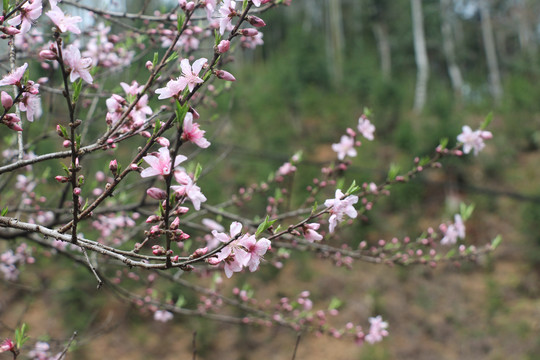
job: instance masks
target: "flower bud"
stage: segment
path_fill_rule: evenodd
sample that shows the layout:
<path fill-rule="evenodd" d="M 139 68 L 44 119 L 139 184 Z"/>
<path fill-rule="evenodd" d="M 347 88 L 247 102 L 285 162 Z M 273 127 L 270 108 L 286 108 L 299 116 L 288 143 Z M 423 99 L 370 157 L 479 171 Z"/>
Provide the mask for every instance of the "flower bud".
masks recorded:
<path fill-rule="evenodd" d="M 165 147 L 169 147 L 170 145 L 170 143 L 168 139 L 163 137 L 158 137 L 157 139 L 156 137 L 156 142 L 162 146 Z"/>
<path fill-rule="evenodd" d="M 193 11 L 193 10 L 195 7 L 195 3 L 192 1 L 191 1 L 186 4 L 186 11 Z"/>
<path fill-rule="evenodd" d="M 2 26 L 1 28 L 0 26 L 0 31 L 8 35 L 15 35 L 20 33 L 20 30 L 15 27 L 11 26 L 7 27 Z"/>
<path fill-rule="evenodd" d="M 69 148 L 71 145 L 72 144 L 70 140 L 64 140 L 63 145 L 64 148 Z"/>
<path fill-rule="evenodd" d="M 163 200 L 167 198 L 167 194 L 164 190 L 154 187 L 152 187 L 147 190 L 147 195 L 152 198 L 158 200 Z"/>
<path fill-rule="evenodd" d="M 218 265 L 220 262 L 217 257 L 211 257 L 207 259 L 208 264 L 213 265 Z"/>
<path fill-rule="evenodd" d="M 198 258 L 205 255 L 208 251 L 208 247 L 203 247 L 205 248 L 200 248 L 195 251 L 192 255 L 192 258 Z"/>
<path fill-rule="evenodd" d="M 58 176 L 55 177 L 55 180 L 61 183 L 65 183 L 69 182 L 69 177 L 63 176 L 58 175 Z"/>
<path fill-rule="evenodd" d="M 180 222 L 180 221 L 179 217 L 176 217 L 170 225 L 170 229 L 173 230 L 174 230 L 178 229 Z"/>
<path fill-rule="evenodd" d="M 152 215 L 150 216 L 146 219 L 146 223 L 152 223 L 160 221 L 160 217 L 156 215 Z"/>
<path fill-rule="evenodd" d="M 230 48 L 230 41 L 228 40 L 223 40 L 218 44 L 217 48 L 219 53 L 221 54 L 227 52 Z"/>
<path fill-rule="evenodd" d="M 13 100 L 11 96 L 7 93 L 3 91 L 1 93 L 1 102 L 3 106 L 6 110 L 12 107 L 13 103 Z"/>
<path fill-rule="evenodd" d="M 73 194 L 78 196 L 79 195 L 81 194 L 81 188 L 79 187 L 75 187 L 73 190 Z"/>
<path fill-rule="evenodd" d="M 252 37 L 257 35 L 259 33 L 256 29 L 250 28 L 246 28 L 244 29 L 240 29 L 239 32 L 243 35 L 248 37 Z"/>
<path fill-rule="evenodd" d="M 117 172 L 118 168 L 117 160 L 115 159 L 113 160 L 111 160 L 109 166 L 110 171 L 114 174 Z"/>
<path fill-rule="evenodd" d="M 219 79 L 222 79 L 228 81 L 234 81 L 236 80 L 234 76 L 230 73 L 226 71 L 222 70 L 217 70 L 216 69 L 215 74 Z"/>
<path fill-rule="evenodd" d="M 153 63 L 151 61 L 147 61 L 145 64 L 145 67 L 150 71 L 154 70 L 153 69 Z"/>
<path fill-rule="evenodd" d="M 57 58 L 57 53 L 51 50 L 43 50 L 39 52 L 39 58 L 42 60 L 56 60 Z"/>
<path fill-rule="evenodd" d="M 249 23 L 253 26 L 258 27 L 262 27 L 266 26 L 266 23 L 260 18 L 256 16 L 250 15 L 248 15 L 247 19 Z"/>

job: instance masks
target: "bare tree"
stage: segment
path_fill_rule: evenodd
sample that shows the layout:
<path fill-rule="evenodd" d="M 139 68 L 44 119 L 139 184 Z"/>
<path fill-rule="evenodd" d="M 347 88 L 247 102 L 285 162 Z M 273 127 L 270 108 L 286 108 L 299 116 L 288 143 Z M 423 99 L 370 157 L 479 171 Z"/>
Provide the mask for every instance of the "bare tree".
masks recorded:
<path fill-rule="evenodd" d="M 422 111 L 426 103 L 427 91 L 427 87 L 429 76 L 429 63 L 427 54 L 423 20 L 422 0 L 411 0 L 413 30 L 415 54 L 415 58 L 417 67 L 417 77 L 415 90 L 414 111 L 418 113 Z"/>
<path fill-rule="evenodd" d="M 455 21 L 452 8 L 452 0 L 440 0 L 441 26 L 442 40 L 443 49 L 448 68 L 448 72 L 454 92 L 460 98 L 462 97 L 463 85 L 463 80 L 461 72 L 456 59 L 455 43 L 452 31 L 452 22 Z"/>
<path fill-rule="evenodd" d="M 483 36 L 484 47 L 488 66 L 489 76 L 489 81 L 490 91 L 496 104 L 500 104 L 503 94 L 499 67 L 497 57 L 494 36 L 491 21 L 489 0 L 478 0 L 481 18 L 482 38 Z"/>

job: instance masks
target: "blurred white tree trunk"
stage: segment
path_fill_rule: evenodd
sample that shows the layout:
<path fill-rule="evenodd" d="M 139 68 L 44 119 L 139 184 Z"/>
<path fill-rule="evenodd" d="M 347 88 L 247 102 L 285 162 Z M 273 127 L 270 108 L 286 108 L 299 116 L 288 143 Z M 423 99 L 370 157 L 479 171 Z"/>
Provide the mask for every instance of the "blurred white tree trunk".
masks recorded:
<path fill-rule="evenodd" d="M 496 104 L 500 104 L 503 94 L 500 72 L 497 57 L 493 31 L 491 21 L 489 0 L 478 0 L 481 18 L 482 35 L 489 73 L 489 81 L 490 91 Z"/>
<path fill-rule="evenodd" d="M 412 19 L 414 42 L 416 64 L 417 66 L 417 77 L 415 90 L 414 111 L 418 113 L 422 111 L 426 103 L 428 79 L 429 79 L 429 65 L 426 47 L 423 19 L 422 0 L 411 0 Z"/>
<path fill-rule="evenodd" d="M 452 0 L 441 0 L 440 2 L 441 22 L 442 44 L 448 68 L 449 75 L 454 92 L 460 98 L 462 97 L 463 85 L 463 78 L 459 66 L 457 65 L 455 44 L 454 37 L 452 33 L 452 22 L 454 21 L 452 4 Z"/>
<path fill-rule="evenodd" d="M 332 86 L 339 87 L 342 83 L 343 79 L 344 49 L 344 38 L 342 8 L 341 0 L 328 0 L 328 15 L 327 48 L 328 68 Z"/>
<path fill-rule="evenodd" d="M 391 50 L 387 26 L 382 21 L 378 21 L 374 23 L 373 28 L 374 33 L 377 44 L 377 47 L 379 52 L 382 76 L 384 80 L 389 80 L 391 77 Z"/>

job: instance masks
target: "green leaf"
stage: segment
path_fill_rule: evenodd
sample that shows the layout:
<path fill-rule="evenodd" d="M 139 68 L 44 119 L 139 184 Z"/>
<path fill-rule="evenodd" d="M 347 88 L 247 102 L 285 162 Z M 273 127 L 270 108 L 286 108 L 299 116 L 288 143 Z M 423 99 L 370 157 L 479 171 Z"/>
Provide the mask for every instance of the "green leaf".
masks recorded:
<path fill-rule="evenodd" d="M 15 340 L 16 346 L 19 350 L 29 338 L 26 334 L 28 327 L 25 322 L 23 323 L 20 329 L 16 329 L 15 332 Z"/>
<path fill-rule="evenodd" d="M 157 134 L 161 127 L 161 123 L 159 119 L 156 119 L 153 134 Z"/>
<path fill-rule="evenodd" d="M 244 0 L 243 2 L 242 11 L 243 11 L 247 8 L 248 2 L 248 0 Z"/>
<path fill-rule="evenodd" d="M 336 297 L 333 297 L 330 302 L 329 306 L 328 307 L 329 310 L 334 310 L 338 309 L 343 305 L 343 301 L 342 301 Z"/>
<path fill-rule="evenodd" d="M 216 46 L 220 43 L 222 38 L 221 35 L 218 30 L 213 31 L 215 32 L 215 44 Z"/>
<path fill-rule="evenodd" d="M 178 299 L 175 304 L 176 307 L 181 308 L 186 304 L 186 300 L 185 300 L 184 296 L 181 295 Z"/>
<path fill-rule="evenodd" d="M 430 157 L 429 156 L 425 156 L 421 158 L 418 164 L 418 165 L 423 167 L 424 166 L 429 163 L 430 159 Z"/>
<path fill-rule="evenodd" d="M 492 241 L 491 246 L 492 250 L 494 250 L 501 244 L 502 240 L 502 239 L 501 235 L 497 235 L 497 237 Z"/>
<path fill-rule="evenodd" d="M 493 112 L 490 112 L 485 118 L 483 122 L 480 127 L 481 130 L 483 130 L 487 128 L 489 126 L 493 119 Z"/>
<path fill-rule="evenodd" d="M 59 125 L 60 129 L 62 133 L 62 135 L 64 139 L 68 139 L 69 137 L 69 136 L 65 127 L 61 125 Z"/>
<path fill-rule="evenodd" d="M 258 236 L 272 226 L 277 220 L 269 220 L 269 216 L 267 215 L 264 221 L 259 226 L 257 230 L 255 235 Z"/>
<path fill-rule="evenodd" d="M 183 12 L 179 12 L 177 16 L 177 30 L 180 31 L 182 30 L 186 17 L 185 13 Z"/>
<path fill-rule="evenodd" d="M 398 165 L 391 163 L 388 175 L 388 180 L 391 181 L 395 179 L 398 175 L 400 171 L 400 167 Z"/>
<path fill-rule="evenodd" d="M 350 195 L 352 195 L 361 189 L 360 188 L 360 187 L 356 185 L 356 183 L 354 179 L 351 185 L 347 191 L 346 193 Z"/>
<path fill-rule="evenodd" d="M 449 139 L 447 138 L 442 138 L 440 141 L 440 145 L 438 145 L 442 148 L 440 149 L 445 149 L 447 147 Z"/>
<path fill-rule="evenodd" d="M 72 102 L 75 103 L 77 102 L 81 92 L 82 88 L 82 78 L 80 79 L 74 83 L 73 88 L 74 90 L 73 95 Z"/>
<path fill-rule="evenodd" d="M 183 125 L 183 121 L 189 109 L 189 105 L 186 103 L 183 105 L 180 104 L 180 102 L 176 101 L 176 118 L 175 120 L 179 125 L 181 128 Z"/>
<path fill-rule="evenodd" d="M 474 204 L 469 205 L 467 206 L 466 204 L 462 203 L 460 203 L 460 214 L 463 220 L 463 221 L 467 221 L 471 216 L 474 210 L 475 206 Z"/>
<path fill-rule="evenodd" d="M 75 139 L 76 144 L 75 149 L 78 151 L 80 149 L 81 145 L 82 134 L 77 134 L 76 137 L 76 141 Z"/>
<path fill-rule="evenodd" d="M 171 62 L 177 59 L 179 56 L 177 52 L 173 52 L 169 57 L 167 60 L 167 63 Z"/>
<path fill-rule="evenodd" d="M 369 118 L 370 117 L 371 117 L 373 113 L 372 112 L 368 107 L 364 107 L 363 112 L 364 115 Z"/>
<path fill-rule="evenodd" d="M 3 0 L 3 9 L 6 13 L 7 12 L 9 5 L 9 0 Z"/>
<path fill-rule="evenodd" d="M 312 214 L 316 212 L 318 207 L 318 203 L 315 201 L 312 207 Z"/>
<path fill-rule="evenodd" d="M 6 207 L 2 209 L 1 214 L 1 216 L 6 216 L 8 212 L 8 206 L 6 206 Z"/>
<path fill-rule="evenodd" d="M 159 56 L 158 52 L 155 52 L 154 55 L 152 63 L 153 67 L 154 68 L 155 68 L 159 60 Z"/>
<path fill-rule="evenodd" d="M 453 248 L 451 249 L 446 253 L 445 258 L 448 259 L 452 258 L 455 254 L 457 249 Z"/>
<path fill-rule="evenodd" d="M 197 163 L 194 176 L 194 182 L 196 182 L 200 176 L 200 175 L 202 171 L 202 165 L 201 167 L 200 163 Z"/>

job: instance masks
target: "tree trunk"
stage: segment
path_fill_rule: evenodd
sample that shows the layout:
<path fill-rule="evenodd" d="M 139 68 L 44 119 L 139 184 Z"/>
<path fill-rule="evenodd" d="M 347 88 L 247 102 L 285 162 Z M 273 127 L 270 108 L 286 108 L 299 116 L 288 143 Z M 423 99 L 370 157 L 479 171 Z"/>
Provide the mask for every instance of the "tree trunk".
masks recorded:
<path fill-rule="evenodd" d="M 489 73 L 489 81 L 490 91 L 494 99 L 496 105 L 500 104 L 503 94 L 499 67 L 497 57 L 493 31 L 491 21 L 489 0 L 479 0 L 479 4 L 481 19 L 482 34 Z"/>
<path fill-rule="evenodd" d="M 460 99 L 463 94 L 463 80 L 462 75 L 456 60 L 455 45 L 451 24 L 453 20 L 452 15 L 453 11 L 451 7 L 452 3 L 452 0 L 440 0 L 441 21 L 441 29 L 444 54 L 446 59 L 449 75 L 454 92 Z"/>
<path fill-rule="evenodd" d="M 327 46 L 328 68 L 332 85 L 336 88 L 342 85 L 343 77 L 344 47 L 343 21 L 341 0 L 328 0 L 328 21 Z"/>
<path fill-rule="evenodd" d="M 380 58 L 381 69 L 382 75 L 383 80 L 390 80 L 391 76 L 391 51 L 389 39 L 388 30 L 386 26 L 383 22 L 378 21 L 374 23 L 373 28 L 374 33 Z"/>
<path fill-rule="evenodd" d="M 412 19 L 414 40 L 415 56 L 417 67 L 417 77 L 415 90 L 414 111 L 420 113 L 425 106 L 427 94 L 427 87 L 429 76 L 429 65 L 426 46 L 423 22 L 422 0 L 411 0 Z"/>

